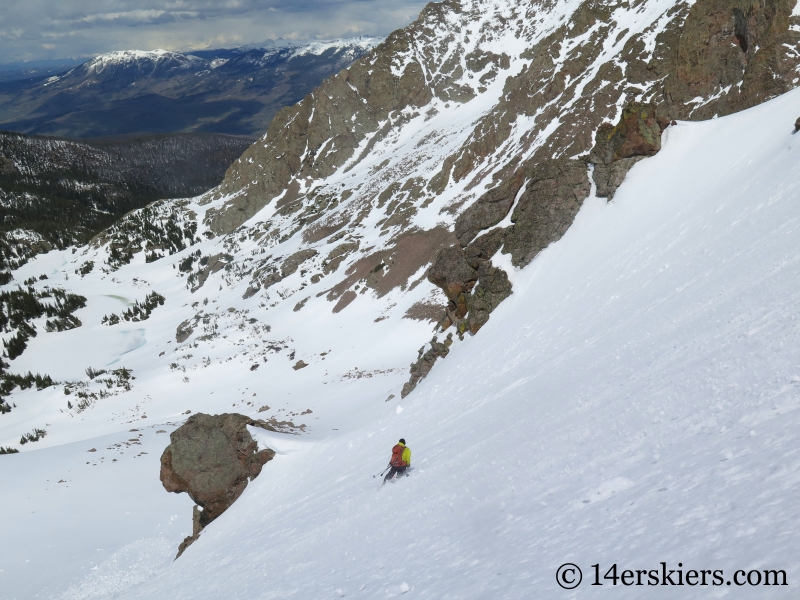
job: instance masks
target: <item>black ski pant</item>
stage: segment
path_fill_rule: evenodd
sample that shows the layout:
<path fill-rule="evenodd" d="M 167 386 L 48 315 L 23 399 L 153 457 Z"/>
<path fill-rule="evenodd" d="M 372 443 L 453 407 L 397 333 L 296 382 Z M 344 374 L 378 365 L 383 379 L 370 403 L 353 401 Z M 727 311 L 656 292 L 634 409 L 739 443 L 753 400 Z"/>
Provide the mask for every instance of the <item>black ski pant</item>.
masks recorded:
<path fill-rule="evenodd" d="M 389 480 L 396 476 L 402 476 L 405 472 L 407 468 L 406 466 L 401 466 L 397 467 L 393 466 L 390 470 L 385 477 L 384 482 Z"/>

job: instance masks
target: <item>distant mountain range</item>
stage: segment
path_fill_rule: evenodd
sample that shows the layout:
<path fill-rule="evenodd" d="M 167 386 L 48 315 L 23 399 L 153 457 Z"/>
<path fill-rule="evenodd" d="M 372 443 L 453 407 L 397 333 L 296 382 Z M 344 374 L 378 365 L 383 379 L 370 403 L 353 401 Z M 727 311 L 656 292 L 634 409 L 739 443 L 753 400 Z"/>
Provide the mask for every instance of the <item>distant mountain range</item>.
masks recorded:
<path fill-rule="evenodd" d="M 199 51 L 186 54 L 162 50 L 148 51 L 128 50 L 101 55 L 73 68 L 54 75 L 51 70 L 41 76 L 40 71 L 18 72 L 24 77 L 12 81 L 0 76 L 0 129 L 29 134 L 87 138 L 183 132 L 206 132 L 257 137 L 264 133 L 277 110 L 300 100 L 329 76 L 348 66 L 381 41 L 363 37 L 304 45 L 269 48 L 241 48 Z"/>

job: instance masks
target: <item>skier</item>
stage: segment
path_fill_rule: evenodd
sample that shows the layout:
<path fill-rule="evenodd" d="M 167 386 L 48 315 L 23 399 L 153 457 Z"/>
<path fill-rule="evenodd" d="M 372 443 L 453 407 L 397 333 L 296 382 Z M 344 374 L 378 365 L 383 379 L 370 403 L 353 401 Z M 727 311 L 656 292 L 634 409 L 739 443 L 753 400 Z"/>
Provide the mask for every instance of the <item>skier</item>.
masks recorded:
<path fill-rule="evenodd" d="M 402 476 L 410 465 L 411 457 L 411 451 L 405 444 L 405 439 L 401 438 L 398 443 L 393 447 L 390 462 L 391 469 L 384 478 L 384 483 L 392 479 L 396 476 Z"/>

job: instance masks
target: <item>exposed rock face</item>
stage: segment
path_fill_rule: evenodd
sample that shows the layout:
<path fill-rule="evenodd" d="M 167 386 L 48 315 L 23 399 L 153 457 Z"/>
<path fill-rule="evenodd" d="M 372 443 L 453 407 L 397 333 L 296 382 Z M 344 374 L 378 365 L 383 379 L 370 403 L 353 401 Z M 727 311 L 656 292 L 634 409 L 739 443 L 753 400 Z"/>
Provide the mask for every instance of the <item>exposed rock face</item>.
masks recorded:
<path fill-rule="evenodd" d="M 341 263 L 346 257 L 349 254 L 359 249 L 359 243 L 355 241 L 353 242 L 346 242 L 338 245 L 328 254 L 323 265 L 323 271 L 326 275 L 336 271 Z"/>
<path fill-rule="evenodd" d="M 476 333 L 489 319 L 490 313 L 513 292 L 506 272 L 493 266 L 490 259 L 500 250 L 511 255 L 512 264 L 519 268 L 526 266 L 548 245 L 560 239 L 571 225 L 591 189 L 585 161 L 570 159 L 527 160 L 501 184 L 485 193 L 456 219 L 455 234 L 463 248 L 455 246 L 440 250 L 428 272 L 429 281 L 441 288 L 450 301 L 440 324 L 443 331 L 455 324 L 458 333 Z M 595 163 L 594 175 L 599 197 L 611 197 L 635 162 L 660 150 L 662 128 L 667 121 L 658 119 L 655 104 L 633 103 L 623 109 L 619 124 L 601 124 L 588 161 Z M 406 384 L 409 392 L 427 374 L 437 358 L 444 358 L 448 353 L 433 345 L 412 367 L 411 380 Z M 471 241 L 482 230 L 500 223 L 513 207 L 510 227 L 493 229 Z"/>
<path fill-rule="evenodd" d="M 619 122 L 615 126 L 605 122 L 597 131 L 595 145 L 589 156 L 589 161 L 595 165 L 593 176 L 597 189 L 597 196 L 612 199 L 615 192 L 632 166 L 644 157 L 653 155 L 661 149 L 661 133 L 666 125 L 666 120 L 657 118 L 655 105 L 638 103 L 634 103 L 624 108 Z"/>
<path fill-rule="evenodd" d="M 291 182 L 328 176 L 352 157 L 365 135 L 378 132 L 363 155 L 392 128 L 387 116 L 409 107 L 413 109 L 426 105 L 432 96 L 421 65 L 415 62 L 407 66 L 399 77 L 395 76 L 393 66 L 398 54 L 408 51 L 417 30 L 422 28 L 413 24 L 407 28 L 394 32 L 365 60 L 360 60 L 324 82 L 320 87 L 295 106 L 279 111 L 271 123 L 267 134 L 230 167 L 219 194 L 238 194 L 223 209 L 209 214 L 209 226 L 217 233 L 229 233 L 265 206 L 267 202 L 291 186 Z M 428 5 L 423 13 L 435 14 L 458 8 L 458 2 L 448 0 L 442 5 Z M 313 118 L 314 113 L 329 116 L 323 129 Z M 266 155 L 280 160 L 271 160 L 266 174 L 259 166 Z M 453 89 L 448 92 L 457 99 L 468 99 L 470 94 Z M 298 195 L 288 194 L 279 204 L 286 205 Z M 443 89 L 451 78 L 443 78 L 435 87 Z M 328 140 L 324 153 L 317 154 Z M 384 132 L 378 131 L 383 123 Z"/>
<path fill-rule="evenodd" d="M 571 224 L 590 190 L 586 164 L 580 160 L 555 159 L 532 164 L 526 163 L 504 184 L 482 196 L 472 207 L 479 209 L 465 211 L 457 222 L 456 231 L 461 233 L 460 240 L 469 240 L 480 226 L 495 225 L 505 218 L 517 197 L 517 204 L 511 217 L 512 225 L 506 228 L 496 228 L 479 237 L 464 248 L 452 247 L 440 251 L 428 273 L 428 280 L 443 289 L 450 302 L 442 328 L 456 324 L 460 333 L 468 330 L 474 334 L 488 320 L 490 312 L 511 293 L 511 285 L 505 272 L 492 266 L 490 259 L 502 246 L 502 253 L 511 254 L 513 266 L 524 267 L 546 246 L 561 238 Z M 468 312 L 470 316 L 466 322 L 461 322 Z"/>
<path fill-rule="evenodd" d="M 490 260 L 502 246 L 507 232 L 509 228 L 494 228 L 480 236 L 464 248 L 464 255 L 468 264 L 474 269 L 479 269 L 482 262 Z"/>
<path fill-rule="evenodd" d="M 261 268 L 256 270 L 254 274 L 250 285 L 242 298 L 246 299 L 252 296 L 261 289 L 267 289 L 283 280 L 296 272 L 301 265 L 318 254 L 317 250 L 309 249 L 305 249 L 294 253 L 285 259 L 277 269 L 274 264 L 268 264 Z"/>
<path fill-rule="evenodd" d="M 642 156 L 621 159 L 607 165 L 601 164 L 595 164 L 592 176 L 596 186 L 596 196 L 603 198 L 607 198 L 609 202 L 612 200 L 618 187 L 623 183 L 627 174 L 636 163 L 646 157 Z"/>
<path fill-rule="evenodd" d="M 491 259 L 502 247 L 502 252 L 511 255 L 513 265 L 519 268 L 529 264 L 537 254 L 551 243 L 560 239 L 572 223 L 591 188 L 585 163 L 577 160 L 556 159 L 525 163 L 504 183 L 485 194 L 456 221 L 456 234 L 465 247 L 453 246 L 440 251 L 428 271 L 428 279 L 443 290 L 449 301 L 440 327 L 445 330 L 454 324 L 459 335 L 469 332 L 475 334 L 489 319 L 490 313 L 513 292 L 506 272 L 492 265 Z M 444 358 L 447 353 L 441 343 L 437 346 L 434 339 L 431 349 L 421 355 L 412 366 L 410 379 L 404 388 L 404 394 L 409 393 L 430 370 L 437 358 Z M 494 228 L 467 244 L 480 229 L 497 224 L 507 216 L 516 199 L 516 206 L 511 217 L 512 225 L 505 228 Z M 626 137 L 610 136 L 622 153 L 630 144 Z"/>
<path fill-rule="evenodd" d="M 510 219 L 514 224 L 509 230 L 504 239 L 503 252 L 511 254 L 513 264 L 517 267 L 524 267 L 543 249 L 551 243 L 560 239 L 572 223 L 584 200 L 589 194 L 591 188 L 588 178 L 586 165 L 582 161 L 565 159 L 542 161 L 530 171 L 528 183 Z"/>
<path fill-rule="evenodd" d="M 281 274 L 283 278 L 287 277 L 292 274 L 295 273 L 301 264 L 317 255 L 318 251 L 311 249 L 305 249 L 297 252 L 288 257 L 281 265 Z"/>
<path fill-rule="evenodd" d="M 466 246 L 479 232 L 495 225 L 502 221 L 509 212 L 520 189 L 527 179 L 528 164 L 526 163 L 498 186 L 485 193 L 462 213 L 456 220 L 454 232 L 462 246 Z"/>
<path fill-rule="evenodd" d="M 176 343 L 182 343 L 190 337 L 194 330 L 190 320 L 185 320 L 180 324 L 176 330 Z"/>
<path fill-rule="evenodd" d="M 196 291 L 203 286 L 210 275 L 223 269 L 234 260 L 230 254 L 225 253 L 221 253 L 212 256 L 205 260 L 194 280 L 192 287 L 192 292 Z"/>
<path fill-rule="evenodd" d="M 164 451 L 161 458 L 161 481 L 166 491 L 177 493 L 186 492 L 203 510 L 194 509 L 194 534 L 185 540 L 178 555 L 197 538 L 199 531 L 225 511 L 242 493 L 250 480 L 258 476 L 264 464 L 274 457 L 274 451 L 267 449 L 259 451 L 246 426 L 263 426 L 259 423 L 241 414 L 210 415 L 199 413 L 192 416 L 170 435 L 170 444 Z"/>
<path fill-rule="evenodd" d="M 444 342 L 438 342 L 438 339 L 435 335 L 430 342 L 430 347 L 426 352 L 424 346 L 420 348 L 417 361 L 411 364 L 411 375 L 410 380 L 403 386 L 400 397 L 405 398 L 415 388 L 419 381 L 425 377 L 429 373 L 437 359 L 446 357 L 449 352 L 449 348 L 452 344 L 452 333 L 449 334 Z"/>
<path fill-rule="evenodd" d="M 371 253 L 354 262 L 345 272 L 345 278 L 330 289 L 327 293 L 327 299 L 338 302 L 332 311 L 340 312 L 356 298 L 356 290 L 367 288 L 373 290 L 380 299 L 395 288 L 408 289 L 419 283 L 421 280 L 409 282 L 410 278 L 422 268 L 429 264 L 440 249 L 447 248 L 455 243 L 454 235 L 443 226 L 428 230 L 407 232 L 398 235 L 394 242 L 383 250 Z"/>
<path fill-rule="evenodd" d="M 463 251 L 460 247 L 454 246 L 441 250 L 438 254 L 428 272 L 428 278 L 431 283 L 440 287 L 450 301 L 457 302 L 466 294 L 470 293 L 478 277 L 477 271 L 467 261 Z"/>
<path fill-rule="evenodd" d="M 511 285 L 506 272 L 491 265 L 491 259 L 502 245 L 507 229 L 495 228 L 478 238 L 464 249 L 453 247 L 440 252 L 428 273 L 429 281 L 442 288 L 450 301 L 446 307 L 444 319 L 440 323 L 440 327 L 444 330 L 454 324 L 460 336 L 467 331 L 474 334 L 488 321 L 489 315 L 499 303 L 511 294 Z M 452 273 L 460 273 L 456 278 Z M 441 353 L 436 356 L 445 357 Z M 448 268 L 454 269 L 449 273 Z"/>
<path fill-rule="evenodd" d="M 729 114 L 754 106 L 793 88 L 796 84 L 798 57 L 791 49 L 796 48 L 799 34 L 797 29 L 790 29 L 790 23 L 797 23 L 797 17 L 791 17 L 796 0 L 698 0 L 690 9 L 677 41 L 674 65 L 669 71 L 661 98 L 654 98 L 664 103 L 669 118 L 701 120 Z"/>
<path fill-rule="evenodd" d="M 595 137 L 595 145 L 590 154 L 590 162 L 604 164 L 608 164 L 621 159 L 636 156 L 651 156 L 657 153 L 661 147 L 661 136 L 662 128 L 659 123 L 656 114 L 656 108 L 653 104 L 632 103 L 624 108 L 619 122 L 615 126 L 605 122 L 599 127 Z"/>
<path fill-rule="evenodd" d="M 211 199 L 227 199 L 206 213 L 206 222 L 215 234 L 229 234 L 271 201 L 289 236 L 299 232 L 308 244 L 359 223 L 374 208 L 387 210 L 380 227 L 405 229 L 412 215 L 453 184 L 473 178 L 467 189 L 498 175 L 490 192 L 462 211 L 454 232 L 462 246 L 506 215 L 525 179 L 522 156 L 528 164 L 589 152 L 599 126 L 612 135 L 613 156 L 604 156 L 595 172 L 601 194 L 611 195 L 628 168 L 658 141 L 650 114 L 641 119 L 632 109 L 622 122 L 641 138 L 602 125 L 616 116 L 618 106 L 636 102 L 655 105 L 666 118 L 701 118 L 733 112 L 762 101 L 796 85 L 799 54 L 790 50 L 800 37 L 790 26 L 800 21 L 791 15 L 794 0 L 702 0 L 664 5 L 662 14 L 643 12 L 638 5 L 617 8 L 588 0 L 577 4 L 569 18 L 547 30 L 537 31 L 538 16 L 561 10 L 556 4 L 538 1 L 510 3 L 511 14 L 483 0 L 451 0 L 426 6 L 415 23 L 394 33 L 369 54 L 325 82 L 301 102 L 278 113 L 264 136 L 229 169 L 223 184 Z M 312 185 L 341 170 L 349 171 L 408 122 L 422 115 L 434 116 L 442 103 L 464 103 L 502 76 L 506 84 L 494 107 L 474 122 L 470 135 L 457 147 L 448 147 L 437 171 L 421 177 L 416 165 L 442 151 L 436 136 L 428 136 L 413 147 L 418 158 L 395 164 L 391 157 L 374 170 L 374 178 L 366 186 L 334 188 Z M 530 43 L 517 58 L 485 49 L 507 34 Z M 477 13 L 488 19 L 480 33 L 465 38 L 459 33 L 470 29 Z M 330 258 L 327 275 L 343 261 L 342 255 Z M 629 11 L 625 27 L 618 11 Z M 261 286 L 253 284 L 247 294 L 254 295 Z M 615 136 L 626 142 L 618 148 Z"/>
<path fill-rule="evenodd" d="M 492 266 L 490 261 L 486 260 L 480 263 L 478 270 L 479 282 L 469 300 L 469 314 L 467 324 L 469 331 L 474 334 L 489 320 L 490 313 L 506 298 L 512 294 L 512 286 L 505 271 Z"/>

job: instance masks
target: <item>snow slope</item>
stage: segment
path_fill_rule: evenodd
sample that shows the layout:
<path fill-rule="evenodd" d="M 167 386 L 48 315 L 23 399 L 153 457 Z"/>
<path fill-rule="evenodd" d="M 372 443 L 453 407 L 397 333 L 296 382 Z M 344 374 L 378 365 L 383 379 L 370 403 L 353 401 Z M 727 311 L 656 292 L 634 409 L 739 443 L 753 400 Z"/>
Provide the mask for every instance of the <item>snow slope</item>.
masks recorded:
<path fill-rule="evenodd" d="M 2 506 L 5 514 L 0 525 L 0 598 L 47 598 L 60 597 L 74 599 L 107 597 L 143 582 L 170 564 L 178 544 L 188 532 L 186 516 L 193 503 L 188 497 L 165 493 L 158 479 L 158 461 L 168 436 L 151 427 L 134 432 L 122 431 L 87 441 L 61 445 L 53 448 L 7 456 L 0 468 Z M 175 427 L 165 426 L 162 431 L 172 431 Z"/>
<path fill-rule="evenodd" d="M 567 235 L 516 276 L 514 295 L 498 309 L 476 343 L 460 344 L 402 408 L 361 429 L 288 458 L 280 457 L 181 560 L 136 593 L 134 597 L 374 598 L 399 594 L 405 582 L 415 596 L 436 598 L 490 598 L 551 597 L 557 590 L 554 571 L 562 562 L 636 569 L 658 568 L 661 561 L 696 569 L 785 568 L 791 586 L 780 590 L 715 589 L 712 596 L 795 598 L 798 586 L 798 526 L 800 355 L 797 342 L 800 200 L 800 137 L 790 135 L 800 94 L 793 92 L 770 103 L 724 119 L 669 128 L 662 152 L 634 168 L 612 205 L 590 198 Z M 379 470 L 394 439 L 402 434 L 410 442 L 418 469 L 413 477 L 379 493 L 369 473 Z M 710 597 L 708 588 L 682 588 L 680 597 Z M 599 596 L 607 592 L 584 585 L 575 596 Z M 647 597 L 675 597 L 675 590 L 659 589 Z"/>
<path fill-rule="evenodd" d="M 441 598 L 602 597 L 616 592 L 626 597 L 679 597 L 790 598 L 798 595 L 799 505 L 800 357 L 797 316 L 800 309 L 798 227 L 800 223 L 800 137 L 791 134 L 800 95 L 797 90 L 746 112 L 702 123 L 682 123 L 667 130 L 661 153 L 636 165 L 610 205 L 590 196 L 569 232 L 515 276 L 514 295 L 500 306 L 476 338 L 458 345 L 405 402 L 350 431 L 325 438 L 283 438 L 272 434 L 266 442 L 280 452 L 229 511 L 212 524 L 184 556 L 125 597 L 143 598 L 378 598 L 399 596 Z M 723 570 L 728 581 L 736 569 L 785 569 L 790 586 L 754 590 L 732 586 L 636 588 L 617 592 L 590 586 L 592 564 L 622 569 L 658 569 L 662 560 L 672 569 Z M 414 476 L 381 490 L 372 475 L 383 467 L 392 443 L 403 435 L 414 451 Z M 574 592 L 557 588 L 555 569 L 568 561 L 584 569 L 584 583 Z M 21 456 L 0 463 L 5 475 Z"/>

